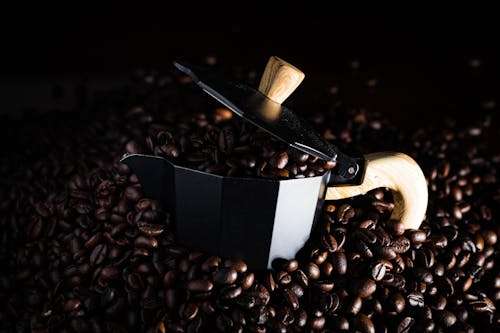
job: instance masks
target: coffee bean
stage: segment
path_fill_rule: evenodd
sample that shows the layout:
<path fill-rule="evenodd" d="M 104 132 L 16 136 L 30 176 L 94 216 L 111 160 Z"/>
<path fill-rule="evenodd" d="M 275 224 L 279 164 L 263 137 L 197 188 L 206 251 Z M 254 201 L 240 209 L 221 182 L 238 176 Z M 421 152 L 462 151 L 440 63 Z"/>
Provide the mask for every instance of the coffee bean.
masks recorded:
<path fill-rule="evenodd" d="M 137 224 L 138 230 L 146 236 L 154 237 L 158 236 L 164 231 L 164 227 L 160 225 L 156 224 L 146 223 L 148 222 L 139 221 Z"/>
<path fill-rule="evenodd" d="M 406 305 L 404 297 L 399 293 L 394 293 L 396 294 L 393 294 L 389 301 L 389 305 L 391 310 L 396 312 L 397 313 L 401 313 L 405 309 L 405 305 Z"/>
<path fill-rule="evenodd" d="M 70 299 L 64 303 L 64 311 L 69 312 L 77 310 L 81 305 L 81 301 L 78 299 Z"/>
<path fill-rule="evenodd" d="M 346 304 L 345 311 L 349 314 L 355 315 L 358 314 L 361 309 L 362 305 L 362 301 L 361 297 L 352 297 Z"/>
<path fill-rule="evenodd" d="M 315 263 L 309 262 L 305 270 L 308 278 L 314 280 L 318 279 L 320 276 L 320 270 L 318 266 Z"/>
<path fill-rule="evenodd" d="M 246 273 L 242 279 L 241 284 L 242 289 L 244 290 L 248 289 L 252 287 L 254 283 L 255 277 L 254 273 L 253 273 L 249 272 L 251 273 Z"/>
<path fill-rule="evenodd" d="M 363 333 L 375 333 L 375 327 L 373 323 L 369 317 L 364 314 L 360 313 L 362 314 L 359 314 L 353 318 L 353 325 L 355 329 Z"/>
<path fill-rule="evenodd" d="M 256 298 L 248 294 L 242 294 L 241 296 L 236 299 L 236 303 L 240 306 L 245 309 L 249 309 L 253 308 L 256 304 Z"/>
<path fill-rule="evenodd" d="M 37 217 L 33 217 L 32 222 L 29 224 L 27 233 L 28 237 L 30 240 L 34 240 L 40 237 L 42 232 L 43 227 L 43 223 L 42 219 L 38 216 Z"/>
<path fill-rule="evenodd" d="M 424 231 L 418 230 L 413 230 L 409 232 L 409 237 L 412 243 L 422 243 L 426 241 L 427 237 L 426 233 Z"/>
<path fill-rule="evenodd" d="M 400 236 L 403 235 L 405 230 L 404 227 L 403 223 L 400 221 L 390 220 L 388 223 L 387 227 L 389 232 L 396 236 Z"/>
<path fill-rule="evenodd" d="M 213 281 L 219 284 L 233 284 L 236 280 L 238 276 L 238 273 L 233 269 L 223 268 L 216 272 L 214 276 Z"/>
<path fill-rule="evenodd" d="M 135 239 L 134 244 L 137 247 L 143 247 L 152 249 L 157 247 L 158 245 L 158 243 L 156 239 L 152 237 L 151 237 L 140 236 Z"/>
<path fill-rule="evenodd" d="M 410 306 L 419 307 L 423 307 L 425 304 L 423 295 L 419 292 L 412 292 L 407 295 L 407 299 L 408 303 Z"/>
<path fill-rule="evenodd" d="M 207 292 L 212 290 L 213 289 L 213 285 L 210 281 L 204 280 L 193 280 L 187 282 L 186 288 L 191 291 L 198 292 Z"/>
<path fill-rule="evenodd" d="M 397 254 L 392 247 L 386 246 L 375 246 L 374 248 L 378 255 L 383 259 L 391 260 L 397 257 Z"/>
<path fill-rule="evenodd" d="M 335 317 L 334 324 L 336 329 L 340 331 L 349 331 L 350 327 L 349 325 L 349 321 L 344 317 Z"/>
<path fill-rule="evenodd" d="M 400 236 L 393 240 L 389 245 L 395 252 L 399 254 L 404 253 L 408 251 L 410 247 L 410 242 L 406 237 L 402 236 Z"/>
<path fill-rule="evenodd" d="M 333 268 L 336 274 L 341 275 L 342 275 L 346 274 L 347 270 L 347 259 L 344 252 L 335 252 L 337 253 L 332 254 L 332 258 Z"/>
<path fill-rule="evenodd" d="M 489 298 L 485 297 L 481 297 L 481 299 L 475 300 L 470 301 L 469 304 L 472 308 L 475 313 L 492 313 L 495 311 L 495 307 L 493 303 Z"/>
<path fill-rule="evenodd" d="M 451 312 L 446 310 L 444 311 L 439 312 L 438 319 L 439 317 L 440 322 L 443 326 L 448 328 L 452 326 L 456 323 L 456 316 Z"/>
<path fill-rule="evenodd" d="M 346 204 L 342 205 L 341 205 L 337 211 L 337 216 L 340 222 L 344 224 L 348 222 L 350 219 L 354 217 L 355 213 L 354 209 L 350 206 Z"/>
<path fill-rule="evenodd" d="M 289 159 L 289 157 L 287 153 L 285 152 L 281 152 L 281 153 L 273 155 L 270 160 L 269 159 L 271 165 L 279 169 L 281 169 L 285 168 L 288 163 Z"/>
<path fill-rule="evenodd" d="M 229 285 L 231 286 L 227 286 L 222 289 L 221 288 L 220 294 L 222 299 L 233 299 L 237 297 L 242 293 L 242 289 L 241 286 L 235 285 Z M 207 291 L 211 289 L 211 288 L 207 290 L 205 291 Z"/>
<path fill-rule="evenodd" d="M 299 307 L 299 303 L 297 295 L 290 289 L 289 290 L 288 288 L 283 291 L 285 299 L 292 308 L 293 310 L 297 310 Z"/>
<path fill-rule="evenodd" d="M 307 287 L 309 282 L 308 278 L 304 272 L 300 269 L 299 269 L 295 272 L 297 280 L 301 286 L 305 288 Z"/>
<path fill-rule="evenodd" d="M 338 246 L 336 239 L 332 235 L 328 234 L 324 234 L 321 238 L 321 244 L 330 252 L 334 252 L 337 250 Z"/>
<path fill-rule="evenodd" d="M 111 279 L 109 280 L 117 279 L 121 274 L 121 272 L 119 268 L 114 266 L 105 266 L 101 271 L 100 276 L 105 279 Z"/>
<path fill-rule="evenodd" d="M 278 281 L 280 285 L 287 285 L 292 281 L 292 277 L 287 272 L 283 271 L 279 271 L 276 276 Z"/>
<path fill-rule="evenodd" d="M 246 272 L 247 270 L 247 264 L 243 261 L 239 259 L 229 259 L 224 262 L 224 266 L 226 267 L 230 267 L 236 270 L 238 272 L 236 273 L 242 274 Z"/>
<path fill-rule="evenodd" d="M 361 280 L 357 280 L 353 281 L 352 286 L 352 291 L 358 295 L 362 298 L 366 298 L 371 296 L 376 290 L 377 286 L 375 282 L 373 280 L 369 279 L 365 279 Z"/>
<path fill-rule="evenodd" d="M 291 283 L 289 287 L 299 298 L 303 296 L 304 294 L 304 288 L 302 287 L 297 283 Z"/>
<path fill-rule="evenodd" d="M 196 304 L 190 303 L 185 304 L 181 305 L 179 312 L 181 317 L 189 321 L 194 319 L 198 313 L 198 307 Z"/>
<path fill-rule="evenodd" d="M 263 307 L 257 307 L 250 310 L 249 314 L 249 318 L 250 322 L 252 322 L 258 325 L 262 325 L 266 323 L 267 322 L 269 317 L 269 313 L 266 307 L 262 306 Z"/>
<path fill-rule="evenodd" d="M 95 265 L 93 266 L 99 265 L 103 262 L 106 257 L 107 253 L 107 248 L 106 244 L 98 244 L 93 250 L 90 255 L 90 261 L 91 265 Z"/>
<path fill-rule="evenodd" d="M 332 289 L 333 291 L 334 285 L 335 285 L 333 281 L 323 280 L 321 281 L 314 281 L 313 284 L 316 287 L 321 290 L 325 292 L 330 292 Z"/>
<path fill-rule="evenodd" d="M 313 318 L 311 322 L 311 328 L 314 330 L 318 331 L 322 329 L 324 329 L 323 328 L 325 324 L 325 318 L 323 317 L 315 317 L 317 318 Z"/>
<path fill-rule="evenodd" d="M 380 281 L 384 278 L 386 271 L 386 266 L 382 263 L 380 262 L 373 266 L 373 267 L 371 271 L 371 275 L 374 281 Z"/>
<path fill-rule="evenodd" d="M 404 317 L 398 325 L 396 330 L 397 332 L 398 333 L 406 333 L 410 332 L 415 322 L 415 319 L 411 317 Z"/>

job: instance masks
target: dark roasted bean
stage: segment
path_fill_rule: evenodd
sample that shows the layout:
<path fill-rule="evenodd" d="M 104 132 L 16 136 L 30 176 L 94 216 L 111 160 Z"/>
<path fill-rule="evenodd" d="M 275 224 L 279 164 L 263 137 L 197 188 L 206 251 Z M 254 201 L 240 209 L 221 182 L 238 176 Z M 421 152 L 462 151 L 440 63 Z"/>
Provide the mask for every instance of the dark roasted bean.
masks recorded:
<path fill-rule="evenodd" d="M 383 263 L 379 262 L 378 263 L 374 265 L 371 271 L 371 275 L 374 281 L 380 281 L 384 278 L 386 271 L 386 267 Z"/>
<path fill-rule="evenodd" d="M 254 273 L 250 272 L 248 273 L 246 273 L 242 279 L 241 284 L 242 289 L 245 290 L 251 288 L 254 283 L 255 277 Z"/>
<path fill-rule="evenodd" d="M 369 317 L 364 314 L 359 314 L 353 318 L 353 325 L 355 329 L 363 333 L 375 333 L 375 327 L 373 323 Z"/>
<path fill-rule="evenodd" d="M 196 292 L 204 292 L 211 291 L 213 287 L 213 285 L 210 281 L 204 280 L 194 280 L 187 282 L 186 286 L 188 290 Z"/>
<path fill-rule="evenodd" d="M 213 278 L 214 282 L 221 284 L 233 284 L 236 280 L 238 276 L 238 274 L 235 269 L 227 268 L 223 268 L 216 272 L 216 273 Z"/>
<path fill-rule="evenodd" d="M 297 295 L 292 290 L 288 288 L 283 291 L 285 299 L 292 308 L 293 310 L 297 310 L 299 307 L 299 303 Z"/>
<path fill-rule="evenodd" d="M 93 250 L 90 255 L 90 263 L 93 265 L 100 265 L 104 260 L 107 254 L 107 248 L 106 244 L 98 244 Z"/>
<path fill-rule="evenodd" d="M 409 294 L 408 293 L 407 298 L 408 303 L 410 306 L 419 307 L 423 307 L 425 304 L 423 295 L 419 292 L 413 292 Z"/>
<path fill-rule="evenodd" d="M 233 299 L 237 297 L 242 293 L 242 289 L 240 286 L 236 285 L 229 285 L 231 286 L 227 286 L 222 289 L 221 288 L 220 294 L 222 299 Z M 204 290 L 206 291 L 210 290 L 209 288 L 208 290 Z"/>
<path fill-rule="evenodd" d="M 373 280 L 369 279 L 365 279 L 361 280 L 357 280 L 353 281 L 352 286 L 351 284 L 353 293 L 357 294 L 358 295 L 362 298 L 366 298 L 371 296 L 376 290 L 377 286 L 375 282 Z"/>
<path fill-rule="evenodd" d="M 307 264 L 306 271 L 305 269 L 308 278 L 314 280 L 318 279 L 320 276 L 320 270 L 316 264 L 311 262 Z"/>
<path fill-rule="evenodd" d="M 411 330 L 415 322 L 415 319 L 411 317 L 404 317 L 400 322 L 397 327 L 396 332 L 399 333 L 409 333 Z"/>

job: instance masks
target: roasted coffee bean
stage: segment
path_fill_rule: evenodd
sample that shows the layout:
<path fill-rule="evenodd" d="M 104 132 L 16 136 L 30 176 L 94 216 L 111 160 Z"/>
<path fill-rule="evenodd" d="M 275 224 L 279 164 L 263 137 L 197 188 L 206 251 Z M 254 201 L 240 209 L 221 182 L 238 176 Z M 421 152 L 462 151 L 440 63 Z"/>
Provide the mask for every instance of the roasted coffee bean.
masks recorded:
<path fill-rule="evenodd" d="M 332 235 L 328 234 L 324 234 L 321 238 L 321 244 L 330 252 L 334 252 L 337 250 L 338 246 L 336 239 Z"/>
<path fill-rule="evenodd" d="M 425 242 L 427 238 L 427 236 L 425 232 L 420 230 L 411 230 L 409 233 L 409 237 L 412 243 L 416 243 L 416 244 Z"/>
<path fill-rule="evenodd" d="M 299 307 L 299 303 L 298 298 L 294 291 L 291 291 L 293 290 L 287 288 L 283 291 L 285 299 L 291 307 L 293 310 L 297 310 Z"/>
<path fill-rule="evenodd" d="M 401 221 L 391 220 L 387 222 L 387 227 L 389 232 L 396 236 L 400 236 L 403 235 L 405 230 L 404 227 L 403 223 Z"/>
<path fill-rule="evenodd" d="M 233 284 L 236 280 L 238 278 L 238 274 L 235 269 L 227 268 L 223 268 L 216 272 L 214 276 L 213 281 L 219 284 Z"/>
<path fill-rule="evenodd" d="M 220 295 L 222 299 L 233 299 L 237 297 L 242 293 L 242 289 L 241 286 L 235 285 L 225 286 L 220 292 Z"/>
<path fill-rule="evenodd" d="M 404 317 L 400 322 L 397 327 L 396 332 L 399 333 L 409 333 L 414 325 L 415 321 L 415 319 L 411 317 Z"/>
<path fill-rule="evenodd" d="M 81 301 L 78 299 L 70 299 L 64 303 L 64 311 L 69 312 L 77 310 L 81 305 Z"/>
<path fill-rule="evenodd" d="M 340 331 L 349 331 L 350 327 L 349 322 L 346 317 L 336 317 L 334 322 L 335 328 L 339 330 Z"/>
<path fill-rule="evenodd" d="M 264 306 L 260 306 L 262 307 L 256 307 L 250 310 L 249 315 L 249 321 L 258 325 L 262 325 L 266 323 L 267 322 L 269 317 L 269 313 L 266 307 Z"/>
<path fill-rule="evenodd" d="M 374 281 L 380 281 L 384 278 L 386 271 L 386 267 L 382 262 L 378 262 L 380 263 L 375 264 L 372 269 L 371 271 L 371 275 Z"/>
<path fill-rule="evenodd" d="M 374 248 L 377 253 L 382 259 L 391 260 L 395 258 L 396 258 L 397 254 L 392 247 L 386 246 L 375 246 Z"/>
<path fill-rule="evenodd" d="M 406 237 L 402 236 L 400 236 L 393 240 L 389 245 L 396 253 L 400 254 L 404 253 L 408 251 L 410 247 L 410 242 Z"/>
<path fill-rule="evenodd" d="M 297 327 L 301 328 L 305 326 L 307 322 L 307 313 L 305 310 L 301 309 L 297 310 L 295 315 L 295 319 L 294 321 Z"/>
<path fill-rule="evenodd" d="M 287 153 L 285 152 L 281 152 L 281 153 L 273 155 L 269 161 L 270 164 L 275 167 L 279 169 L 281 169 L 285 168 L 288 163 L 289 159 L 289 157 Z"/>
<path fill-rule="evenodd" d="M 423 295 L 419 292 L 413 292 L 409 294 L 408 293 L 407 298 L 408 303 L 410 306 L 419 307 L 423 307 L 425 304 Z"/>
<path fill-rule="evenodd" d="M 107 253 L 107 248 L 106 244 L 98 244 L 93 250 L 90 255 L 90 261 L 91 265 L 95 265 L 93 266 L 99 265 L 103 262 L 106 257 Z"/>
<path fill-rule="evenodd" d="M 347 259 L 344 252 L 337 252 L 333 254 L 332 255 L 332 261 L 334 272 L 339 275 L 343 275 L 346 274 L 347 270 Z"/>
<path fill-rule="evenodd" d="M 311 263 L 308 263 L 305 269 L 306 274 L 309 279 L 315 280 L 319 278 L 320 276 L 320 270 L 318 266 L 314 263 L 310 262 Z"/>
<path fill-rule="evenodd" d="M 348 222 L 349 222 L 350 219 L 354 217 L 355 213 L 354 209 L 350 206 L 346 204 L 342 205 L 341 205 L 337 211 L 337 216 L 340 222 L 344 224 Z"/>
<path fill-rule="evenodd" d="M 210 281 L 204 280 L 194 280 L 187 282 L 186 286 L 188 290 L 196 292 L 207 292 L 212 290 L 213 286 L 213 285 Z"/>
<path fill-rule="evenodd" d="M 358 314 L 361 309 L 362 305 L 362 301 L 361 297 L 352 297 L 346 304 L 345 302 L 346 306 L 345 309 L 346 313 L 354 315 Z"/>
<path fill-rule="evenodd" d="M 246 273 L 242 279 L 241 284 L 242 289 L 245 290 L 246 290 L 252 287 L 254 283 L 255 277 L 254 273 L 250 272 L 248 273 Z"/>
<path fill-rule="evenodd" d="M 397 313 L 402 313 L 405 308 L 406 302 L 405 304 L 405 299 L 400 293 L 396 293 L 392 295 L 388 302 L 389 306 L 389 307 L 391 311 L 395 311 Z"/>
<path fill-rule="evenodd" d="M 240 306 L 246 309 L 250 309 L 254 307 L 256 303 L 256 301 L 255 297 L 252 296 L 247 294 L 242 294 L 241 296 L 236 299 L 236 303 Z"/>
<path fill-rule="evenodd" d="M 156 239 L 152 237 L 151 237 L 140 236 L 135 239 L 134 244 L 136 247 L 155 248 L 158 246 L 158 243 Z"/>
<path fill-rule="evenodd" d="M 315 317 L 317 318 L 313 318 L 311 322 L 311 328 L 316 331 L 322 330 L 325 324 L 325 320 L 326 321 L 324 317 Z"/>
<path fill-rule="evenodd" d="M 375 333 L 375 327 L 372 321 L 369 317 L 364 314 L 359 314 L 353 318 L 353 325 L 355 329 L 363 333 Z"/>
<path fill-rule="evenodd" d="M 357 280 L 353 281 L 352 286 L 352 292 L 358 295 L 362 298 L 366 298 L 371 296 L 376 290 L 377 286 L 375 282 L 371 279 L 364 279 L 362 280 Z"/>
<path fill-rule="evenodd" d="M 365 257 L 370 258 L 371 258 L 374 256 L 372 251 L 370 248 L 364 241 L 360 240 L 355 243 L 356 244 L 355 246 L 359 253 Z"/>
<path fill-rule="evenodd" d="M 230 267 L 237 271 L 237 273 L 242 274 L 246 272 L 247 270 L 247 264 L 243 261 L 239 259 L 229 259 L 224 262 L 224 266 L 226 267 Z"/>
<path fill-rule="evenodd" d="M 158 224 L 153 224 L 141 221 L 137 222 L 137 226 L 140 232 L 147 236 L 153 237 L 158 236 L 164 231 L 164 227 Z"/>
<path fill-rule="evenodd" d="M 324 263 L 328 256 L 328 252 L 326 251 L 321 251 L 318 249 L 313 249 L 311 252 L 311 258 L 315 264 L 320 265 L 323 263 Z"/>
<path fill-rule="evenodd" d="M 493 313 L 496 309 L 493 303 L 489 298 L 485 297 L 481 297 L 481 299 L 475 300 L 470 301 L 469 304 L 472 308 L 475 313 Z"/>
<path fill-rule="evenodd" d="M 456 317 L 452 312 L 448 311 L 444 310 L 446 311 L 440 311 L 438 314 L 438 318 L 440 322 L 444 327 L 448 328 L 452 326 L 456 323 L 457 318 Z"/>

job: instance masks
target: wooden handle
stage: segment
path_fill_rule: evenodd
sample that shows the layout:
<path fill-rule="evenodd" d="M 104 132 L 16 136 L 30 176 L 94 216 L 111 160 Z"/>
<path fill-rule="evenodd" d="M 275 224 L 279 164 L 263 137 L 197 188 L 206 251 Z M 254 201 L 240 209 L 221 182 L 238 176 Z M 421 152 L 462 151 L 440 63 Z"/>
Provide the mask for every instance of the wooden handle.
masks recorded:
<path fill-rule="evenodd" d="M 394 191 L 394 202 L 395 206 L 390 219 L 402 220 L 401 221 L 406 229 L 418 229 L 425 215 L 428 201 L 428 194 L 426 180 L 421 169 L 415 161 L 410 157 L 402 153 L 385 152 L 366 154 L 366 168 L 363 184 L 355 186 L 348 186 L 328 187 L 325 198 L 327 200 L 337 200 L 364 194 L 374 188 L 387 187 Z"/>
<path fill-rule="evenodd" d="M 258 90 L 272 100 L 280 104 L 284 102 L 300 84 L 306 75 L 294 66 L 275 56 L 271 56 L 267 64 L 265 70 L 260 82 Z"/>

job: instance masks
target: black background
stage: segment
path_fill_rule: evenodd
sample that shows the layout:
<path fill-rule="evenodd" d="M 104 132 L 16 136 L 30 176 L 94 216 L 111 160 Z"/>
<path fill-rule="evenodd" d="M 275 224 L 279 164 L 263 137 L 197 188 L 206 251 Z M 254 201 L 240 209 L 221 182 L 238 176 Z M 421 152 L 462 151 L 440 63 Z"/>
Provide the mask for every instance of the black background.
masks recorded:
<path fill-rule="evenodd" d="M 422 13 L 411 10 L 387 12 L 382 16 L 375 13 L 314 8 L 265 9 L 226 7 L 228 15 L 208 5 L 187 4 L 181 8 L 169 7 L 165 9 L 139 8 L 123 8 L 119 4 L 114 8 L 40 8 L 1 10 L 1 45 L 0 84 L 5 87 L 15 85 L 23 95 L 23 82 L 51 82 L 60 78 L 122 77 L 130 74 L 136 68 L 167 69 L 174 58 L 200 63 L 206 55 L 216 55 L 220 64 L 231 65 L 244 64 L 258 69 L 263 67 L 270 55 L 277 55 L 296 65 L 306 73 L 305 88 L 324 88 L 339 81 L 355 78 L 364 79 L 377 78 L 377 94 L 371 101 L 373 109 L 388 113 L 395 121 L 408 126 L 423 126 L 432 119 L 451 116 L 468 121 L 485 101 L 496 100 L 500 90 L 500 80 L 498 38 L 500 26 L 492 10 L 470 10 L 467 14 L 457 15 L 447 11 L 437 14 L 428 9 Z M 10 100 L 2 105 L 2 113 L 15 113 L 21 106 Z M 482 64 L 475 69 L 469 64 L 475 58 Z M 360 64 L 359 69 L 353 70 L 351 64 L 354 60 Z"/>

